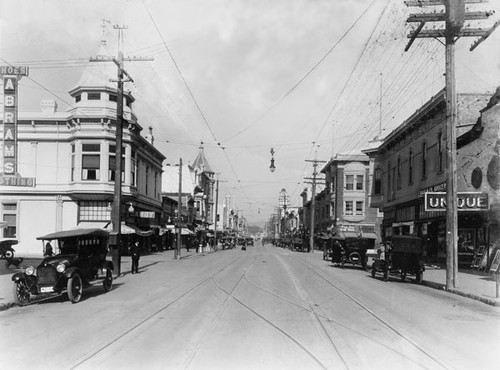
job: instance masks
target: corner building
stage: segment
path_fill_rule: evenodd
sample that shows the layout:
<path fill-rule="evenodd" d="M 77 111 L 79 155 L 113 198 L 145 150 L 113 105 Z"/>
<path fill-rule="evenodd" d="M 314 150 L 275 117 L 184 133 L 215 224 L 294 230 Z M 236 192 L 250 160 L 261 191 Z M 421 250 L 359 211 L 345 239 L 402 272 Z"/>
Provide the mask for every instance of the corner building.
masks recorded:
<path fill-rule="evenodd" d="M 113 63 L 102 63 L 85 70 L 77 86 L 69 92 L 73 105 L 68 111 L 58 112 L 56 102 L 49 100 L 41 101 L 41 112 L 20 112 L 17 124 L 17 176 L 0 175 L 0 215 L 4 225 L 1 237 L 17 239 L 19 243 L 15 251 L 21 255 L 41 255 L 43 246 L 34 238 L 48 233 L 78 227 L 105 227 L 110 224 L 113 199 L 116 157 L 115 133 L 116 129 L 117 85 L 108 81 L 116 76 L 116 68 Z M 166 157 L 154 147 L 151 128 L 147 137 L 140 136 L 142 129 L 132 109 L 134 97 L 127 91 L 124 95 L 124 113 L 122 171 L 122 222 L 138 233 L 149 234 L 160 225 L 162 208 L 161 191 L 162 165 Z"/>

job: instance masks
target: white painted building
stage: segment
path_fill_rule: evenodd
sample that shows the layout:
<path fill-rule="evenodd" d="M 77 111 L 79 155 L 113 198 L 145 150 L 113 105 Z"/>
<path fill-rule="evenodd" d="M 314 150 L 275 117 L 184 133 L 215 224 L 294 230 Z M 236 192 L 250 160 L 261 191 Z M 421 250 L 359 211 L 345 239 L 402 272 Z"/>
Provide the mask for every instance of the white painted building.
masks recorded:
<path fill-rule="evenodd" d="M 15 149 L 16 174 L 6 174 L 4 163 L 13 160 L 4 154 L 1 158 L 0 191 L 0 221 L 5 221 L 7 226 L 1 230 L 0 238 L 13 238 L 20 241 L 15 248 L 18 255 L 41 255 L 43 246 L 34 238 L 51 232 L 79 227 L 104 227 L 109 223 L 114 193 L 115 139 L 117 96 L 116 84 L 108 81 L 116 76 L 116 66 L 112 63 L 101 63 L 85 70 L 77 86 L 69 92 L 74 105 L 68 111 L 58 112 L 56 102 L 42 99 L 40 112 L 19 112 L 15 124 Z M 162 165 L 166 157 L 153 146 L 153 138 L 151 129 L 147 137 L 140 136 L 142 129 L 132 109 L 134 98 L 128 91 L 124 93 L 123 163 L 122 220 L 132 228 L 146 230 L 160 223 L 162 202 L 161 197 L 161 185 Z M 0 126 L 4 140 L 1 144 L 0 152 L 5 153 L 6 124 Z"/>

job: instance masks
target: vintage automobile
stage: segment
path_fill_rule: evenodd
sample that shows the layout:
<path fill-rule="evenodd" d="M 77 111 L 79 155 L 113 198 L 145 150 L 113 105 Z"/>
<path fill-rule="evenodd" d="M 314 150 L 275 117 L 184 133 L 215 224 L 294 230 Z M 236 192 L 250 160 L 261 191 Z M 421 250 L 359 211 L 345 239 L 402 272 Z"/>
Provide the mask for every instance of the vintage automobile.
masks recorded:
<path fill-rule="evenodd" d="M 0 242 L 0 258 L 5 259 L 12 259 L 14 256 L 15 251 L 12 246 L 18 244 L 18 241 L 14 239 L 6 239 L 1 241 Z"/>
<path fill-rule="evenodd" d="M 403 235 L 399 236 L 393 236 L 387 243 L 388 246 L 385 252 L 385 258 L 376 259 L 372 265 L 371 274 L 373 278 L 378 273 L 383 273 L 384 282 L 388 280 L 389 275 L 399 275 L 403 282 L 406 278 L 407 274 L 415 275 L 415 282 L 421 284 L 423 280 L 423 273 L 426 267 L 421 263 L 422 249 L 422 239 L 418 237 Z"/>
<path fill-rule="evenodd" d="M 375 238 L 358 236 L 353 233 L 341 232 L 334 236 L 333 237 L 333 245 L 338 245 L 334 249 L 332 246 L 332 263 L 339 265 L 342 267 L 347 263 L 354 265 L 359 265 L 364 269 L 366 269 L 367 260 L 366 257 L 366 251 L 373 248 L 375 244 Z"/>
<path fill-rule="evenodd" d="M 60 294 L 66 291 L 69 299 L 74 304 L 81 300 L 84 287 L 101 283 L 106 292 L 111 291 L 113 278 L 112 272 L 113 268 L 112 262 L 106 259 L 108 248 L 108 231 L 101 229 L 74 229 L 50 234 L 36 238 L 43 242 L 46 247 L 48 243 L 54 243 L 55 255 L 45 257 L 38 267 L 29 266 L 23 271 L 12 275 L 14 302 L 22 307 L 30 302 L 31 295 Z"/>

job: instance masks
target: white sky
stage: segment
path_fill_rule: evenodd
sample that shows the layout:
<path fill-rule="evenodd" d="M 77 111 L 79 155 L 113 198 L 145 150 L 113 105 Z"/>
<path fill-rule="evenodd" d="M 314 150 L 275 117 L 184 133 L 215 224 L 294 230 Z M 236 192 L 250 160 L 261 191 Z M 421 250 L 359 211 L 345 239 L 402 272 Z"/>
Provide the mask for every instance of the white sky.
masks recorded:
<path fill-rule="evenodd" d="M 359 151 L 378 133 L 382 116 L 383 135 L 390 132 L 444 86 L 444 46 L 434 39 L 418 39 L 405 54 L 404 49 L 410 27 L 406 22 L 408 14 L 422 11 L 417 8 L 407 8 L 401 0 L 78 0 L 34 0 L 14 1 L 0 0 L 0 64 L 30 65 L 30 76 L 20 81 L 20 111 L 38 110 L 41 99 L 56 99 L 60 110 L 66 110 L 71 100 L 67 92 L 75 87 L 89 58 L 96 55 L 102 34 L 102 19 L 108 20 L 104 34 L 110 51 L 117 52 L 117 33 L 111 25 L 128 25 L 124 35 L 124 55 L 153 56 L 154 62 L 131 62 L 124 65 L 137 84 L 126 84 L 136 98 L 134 109 L 143 128 L 153 126 L 156 146 L 167 156 L 167 162 L 176 163 L 182 156 L 184 163 L 195 160 L 200 143 L 204 142 L 205 154 L 213 170 L 219 174 L 220 186 L 219 199 L 230 193 L 235 205 L 250 222 L 264 221 L 274 212 L 281 188 L 288 190 L 291 205 L 299 205 L 299 195 L 306 186 L 302 181 L 312 173 L 311 159 L 329 160 L 333 153 Z M 457 41 L 457 84 L 459 91 L 491 93 L 500 85 L 500 29 L 472 52 L 467 51 L 475 38 L 464 38 Z M 491 0 L 489 4 L 471 6 L 469 10 L 492 9 L 498 13 L 482 24 L 488 29 L 500 16 L 500 0 Z M 167 46 L 205 117 L 201 115 L 167 51 Z M 271 147 L 275 152 L 276 172 L 269 172 Z"/>

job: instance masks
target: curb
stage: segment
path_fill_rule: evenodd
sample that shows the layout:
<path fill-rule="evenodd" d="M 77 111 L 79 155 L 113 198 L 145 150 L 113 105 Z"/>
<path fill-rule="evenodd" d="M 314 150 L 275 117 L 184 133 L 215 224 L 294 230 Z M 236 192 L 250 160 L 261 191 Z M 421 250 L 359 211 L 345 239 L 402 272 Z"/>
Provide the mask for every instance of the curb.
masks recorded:
<path fill-rule="evenodd" d="M 458 289 L 446 289 L 446 284 L 438 283 L 430 281 L 423 280 L 422 285 L 433 288 L 439 290 L 443 290 L 450 293 L 475 300 L 492 306 L 496 306 L 500 307 L 500 299 L 497 299 L 478 295 L 473 293 L 469 293 L 462 291 Z"/>

